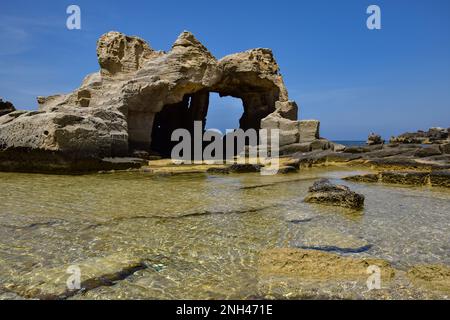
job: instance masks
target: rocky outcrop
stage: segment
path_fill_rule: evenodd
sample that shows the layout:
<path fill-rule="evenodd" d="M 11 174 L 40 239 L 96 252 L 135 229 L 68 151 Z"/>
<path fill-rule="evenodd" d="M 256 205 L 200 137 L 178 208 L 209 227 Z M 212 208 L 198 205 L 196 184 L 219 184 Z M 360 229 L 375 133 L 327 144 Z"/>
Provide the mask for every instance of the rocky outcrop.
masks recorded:
<path fill-rule="evenodd" d="M 301 130 L 297 121 L 298 107 L 294 101 L 290 101 L 277 63 L 271 50 L 259 48 L 227 56 L 218 61 L 190 32 L 183 32 L 175 42 L 169 52 L 154 51 L 144 40 L 117 32 L 108 32 L 97 41 L 97 53 L 100 70 L 86 77 L 78 89 L 69 94 L 38 97 L 39 111 L 27 112 L 12 112 L 0 118 L 0 159 L 11 161 L 19 154 L 32 153 L 36 155 L 36 161 L 46 163 L 56 154 L 67 161 L 98 160 L 110 157 L 125 157 L 131 154 L 153 151 L 163 155 L 169 155 L 173 145 L 170 140 L 173 129 L 193 130 L 193 121 L 206 121 L 210 93 L 215 92 L 223 96 L 230 96 L 242 99 L 244 111 L 239 123 L 242 129 L 260 129 L 262 120 L 272 117 L 276 118 L 274 126 L 282 131 L 282 144 L 287 145 L 299 142 Z M 6 161 L 0 170 L 7 168 Z M 318 133 L 313 133 L 314 137 L 318 137 Z M 26 171 L 27 162 L 23 166 Z"/>
<path fill-rule="evenodd" d="M 300 137 L 299 142 L 301 143 L 305 143 L 312 142 L 318 139 L 320 139 L 320 122 L 316 120 L 306 120 L 302 121 L 299 121 L 299 135 Z"/>
<path fill-rule="evenodd" d="M 371 146 L 372 145 L 380 145 L 384 143 L 384 141 L 381 136 L 381 135 L 373 133 L 371 133 L 368 138 L 367 143 L 367 145 Z"/>
<path fill-rule="evenodd" d="M 366 183 L 376 183 L 380 181 L 380 175 L 378 174 L 363 174 L 365 175 L 360 175 L 352 176 L 344 178 L 344 180 L 348 181 Z"/>
<path fill-rule="evenodd" d="M 388 172 L 390 171 L 381 173 L 381 181 L 385 183 L 392 184 L 415 185 L 426 185 L 428 181 L 429 174 L 425 172 L 408 171 L 394 172 Z"/>
<path fill-rule="evenodd" d="M 446 188 L 450 187 L 450 170 L 438 170 L 436 171 L 386 171 L 375 174 L 369 174 L 352 176 L 344 178 L 344 180 L 355 182 L 370 183 L 375 183 L 380 182 L 388 184 L 396 184 L 414 186 L 421 186 L 430 185 L 434 187 L 442 187 Z"/>
<path fill-rule="evenodd" d="M 435 187 L 443 187 L 450 188 L 450 170 L 443 170 L 439 171 L 432 171 L 430 174 L 430 184 Z"/>
<path fill-rule="evenodd" d="M 392 137 L 390 140 L 391 143 L 416 144 L 438 144 L 448 142 L 449 138 L 450 128 L 446 129 L 447 128 L 432 128 L 427 131 L 420 131 L 413 133 L 405 133 L 397 137 Z"/>
<path fill-rule="evenodd" d="M 12 103 L 8 101 L 3 101 L 0 97 L 0 117 L 7 114 L 12 112 L 16 110 L 13 104 Z"/>
<path fill-rule="evenodd" d="M 262 129 L 267 129 L 270 136 L 271 130 L 278 129 L 280 133 L 280 138 L 279 142 L 280 150 L 280 155 L 287 155 L 299 152 L 310 152 L 316 150 L 328 150 L 333 149 L 334 145 L 333 143 L 320 137 L 320 122 L 316 120 L 309 120 L 293 121 L 282 116 L 277 110 L 266 118 L 262 119 L 261 126 Z"/>
<path fill-rule="evenodd" d="M 324 179 L 317 182 L 309 189 L 309 193 L 305 199 L 305 202 L 310 203 L 315 203 L 329 205 L 339 206 L 347 208 L 359 210 L 364 207 L 364 203 L 365 197 L 362 195 L 351 191 L 347 186 L 339 185 L 332 184 L 329 180 Z"/>

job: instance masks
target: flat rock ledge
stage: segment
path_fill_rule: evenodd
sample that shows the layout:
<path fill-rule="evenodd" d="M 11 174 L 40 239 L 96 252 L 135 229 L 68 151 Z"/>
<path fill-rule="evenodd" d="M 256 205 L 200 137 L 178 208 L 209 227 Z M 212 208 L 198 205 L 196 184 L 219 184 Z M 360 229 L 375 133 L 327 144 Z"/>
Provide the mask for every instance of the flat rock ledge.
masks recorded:
<path fill-rule="evenodd" d="M 359 194 L 352 191 L 346 186 L 332 184 L 328 179 L 322 179 L 314 184 L 309 190 L 309 193 L 306 197 L 304 201 L 308 203 L 314 203 L 328 205 L 338 206 L 351 209 L 358 210 L 363 209 L 365 199 L 364 195 Z"/>
<path fill-rule="evenodd" d="M 394 184 L 416 186 L 426 186 L 450 188 L 450 170 L 441 170 L 439 171 L 424 172 L 420 171 L 387 171 L 373 174 L 357 175 L 344 178 L 346 181 L 366 183 L 376 183 L 380 182 L 388 184 Z"/>

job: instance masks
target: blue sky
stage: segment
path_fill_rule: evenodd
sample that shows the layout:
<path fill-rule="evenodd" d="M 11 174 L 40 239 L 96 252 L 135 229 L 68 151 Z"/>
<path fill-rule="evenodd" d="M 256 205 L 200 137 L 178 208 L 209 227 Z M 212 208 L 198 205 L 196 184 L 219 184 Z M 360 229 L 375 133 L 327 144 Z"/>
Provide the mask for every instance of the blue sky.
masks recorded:
<path fill-rule="evenodd" d="M 181 1 L 76 1 L 48 1 L 1 0 L 0 8 L 0 95 L 23 109 L 36 109 L 35 96 L 68 92 L 78 87 L 85 75 L 98 70 L 95 50 L 97 37 L 108 31 L 115 30 L 145 38 L 155 50 L 168 50 L 180 32 L 190 30 L 204 43 L 217 58 L 256 47 L 273 48 L 292 99 L 299 103 L 301 119 L 319 119 L 322 123 L 322 136 L 332 139 L 365 139 L 372 130 L 386 137 L 404 132 L 436 126 L 450 127 L 450 1 L 446 0 L 348 0 L 272 1 L 256 0 L 238 1 L 234 0 L 220 1 L 203 0 Z M 236 127 L 243 109 L 238 100 L 213 98 L 207 125 L 221 129 Z M 71 4 L 78 4 L 82 11 L 82 30 L 70 31 L 66 29 L 66 7 Z M 380 5 L 382 12 L 382 30 L 369 31 L 366 26 L 366 8 L 372 4 Z"/>

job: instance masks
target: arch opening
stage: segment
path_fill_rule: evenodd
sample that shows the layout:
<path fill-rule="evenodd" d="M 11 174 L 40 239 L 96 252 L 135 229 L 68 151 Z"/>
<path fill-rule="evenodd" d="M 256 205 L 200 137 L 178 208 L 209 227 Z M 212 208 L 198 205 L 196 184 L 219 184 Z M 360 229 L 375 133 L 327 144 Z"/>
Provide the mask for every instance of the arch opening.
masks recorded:
<path fill-rule="evenodd" d="M 187 129 L 193 138 L 195 121 L 201 121 L 203 125 L 202 132 L 204 133 L 206 129 L 219 129 L 224 135 L 227 129 L 241 129 L 245 131 L 249 129 L 259 130 L 262 119 L 274 111 L 273 92 L 246 92 L 239 94 L 218 88 L 214 89 L 206 89 L 190 94 L 186 94 L 180 102 L 166 105 L 157 113 L 144 111 L 145 107 L 134 110 L 129 110 L 128 115 L 129 137 L 129 145 L 130 153 L 137 151 L 144 151 L 158 154 L 166 158 L 170 157 L 173 147 L 179 143 L 171 141 L 172 133 L 177 129 Z M 204 149 L 209 143 L 203 143 Z M 244 150 L 236 150 L 237 154 Z"/>

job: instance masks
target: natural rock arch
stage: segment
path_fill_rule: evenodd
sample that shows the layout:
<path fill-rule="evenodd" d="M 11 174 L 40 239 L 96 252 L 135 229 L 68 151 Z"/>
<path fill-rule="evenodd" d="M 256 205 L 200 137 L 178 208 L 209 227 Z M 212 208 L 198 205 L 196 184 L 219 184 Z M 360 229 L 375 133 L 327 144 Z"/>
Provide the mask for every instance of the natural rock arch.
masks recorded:
<path fill-rule="evenodd" d="M 16 111 L 0 117 L 0 157 L 8 159 L 24 152 L 35 152 L 37 160 L 43 154 L 43 163 L 55 155 L 72 164 L 79 160 L 129 156 L 135 150 L 150 150 L 153 145 L 165 142 L 170 131 L 181 126 L 189 128 L 194 120 L 204 121 L 207 115 L 209 92 L 215 92 L 223 96 L 231 96 L 242 100 L 244 111 L 240 123 L 241 129 L 281 129 L 281 145 L 300 143 L 318 138 L 318 122 L 301 123 L 297 121 L 298 108 L 295 102 L 290 101 L 277 63 L 270 49 L 258 48 L 230 55 L 218 60 L 189 32 L 183 32 L 175 42 L 169 52 L 154 51 L 144 40 L 117 32 L 109 32 L 98 39 L 97 50 L 100 71 L 87 76 L 80 87 L 72 93 L 38 98 L 39 111 L 28 112 Z"/>

